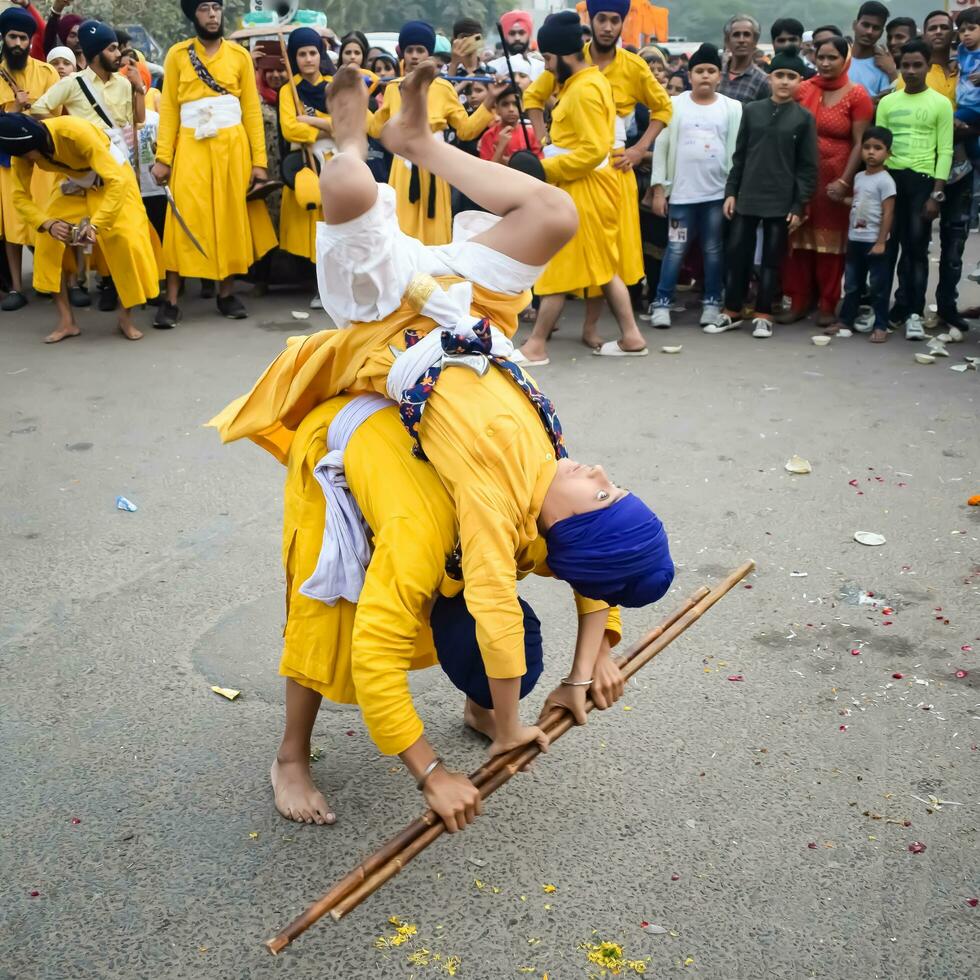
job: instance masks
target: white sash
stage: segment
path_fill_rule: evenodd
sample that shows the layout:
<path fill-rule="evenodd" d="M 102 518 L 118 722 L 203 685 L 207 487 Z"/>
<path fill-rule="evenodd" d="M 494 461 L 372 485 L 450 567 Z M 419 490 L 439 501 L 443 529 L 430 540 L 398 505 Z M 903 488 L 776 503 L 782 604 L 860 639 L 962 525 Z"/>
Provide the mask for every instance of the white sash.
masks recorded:
<path fill-rule="evenodd" d="M 572 149 L 559 146 L 555 144 L 548 144 L 543 147 L 543 155 L 546 157 L 555 157 L 572 153 Z M 604 169 L 608 165 L 609 159 L 607 154 L 593 169 L 597 171 Z"/>
<path fill-rule="evenodd" d="M 229 94 L 195 100 L 182 104 L 180 108 L 181 126 L 195 130 L 195 139 L 202 140 L 216 137 L 219 130 L 239 125 L 242 120 L 241 102 L 234 96 Z"/>
<path fill-rule="evenodd" d="M 327 444 L 329 451 L 315 466 L 314 474 L 324 494 L 326 507 L 322 545 L 316 568 L 313 573 L 300 587 L 300 594 L 332 606 L 341 598 L 352 603 L 358 602 L 371 554 L 368 528 L 356 501 L 349 490 L 344 469 L 344 454 L 351 438 L 361 424 L 377 412 L 394 404 L 378 394 L 366 394 L 354 398 L 337 413 L 328 429 Z"/>

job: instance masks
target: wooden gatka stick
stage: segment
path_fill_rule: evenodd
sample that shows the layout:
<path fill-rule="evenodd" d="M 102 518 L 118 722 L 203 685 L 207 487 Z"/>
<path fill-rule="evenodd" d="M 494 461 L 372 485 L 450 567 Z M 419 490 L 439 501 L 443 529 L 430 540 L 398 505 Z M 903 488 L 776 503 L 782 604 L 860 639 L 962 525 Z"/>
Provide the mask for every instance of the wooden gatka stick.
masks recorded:
<path fill-rule="evenodd" d="M 335 920 L 339 920 L 387 881 L 445 831 L 444 825 L 430 809 L 350 872 L 326 894 L 265 944 L 272 954 L 277 954 L 329 910 Z M 617 661 L 627 679 L 687 628 L 755 567 L 750 560 L 734 571 L 715 589 L 700 588 L 662 622 L 647 634 Z M 537 745 L 518 748 L 491 760 L 469 777 L 485 799 L 540 753 Z M 573 719 L 565 709 L 555 708 L 543 719 L 541 726 L 553 741 L 572 727 Z M 591 711 L 595 707 L 591 699 L 587 699 L 586 710 Z"/>

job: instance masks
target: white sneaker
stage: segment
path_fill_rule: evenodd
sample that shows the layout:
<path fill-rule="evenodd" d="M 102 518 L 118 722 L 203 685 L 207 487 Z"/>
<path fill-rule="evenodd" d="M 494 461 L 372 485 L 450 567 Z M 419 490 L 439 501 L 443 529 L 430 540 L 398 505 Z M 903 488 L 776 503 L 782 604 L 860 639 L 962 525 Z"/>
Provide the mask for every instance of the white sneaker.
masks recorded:
<path fill-rule="evenodd" d="M 669 307 L 653 305 L 651 307 L 650 323 L 653 328 L 666 329 L 671 327 L 671 312 Z"/>
<path fill-rule="evenodd" d="M 905 322 L 905 339 L 911 341 L 920 341 L 926 338 L 925 330 L 922 318 L 918 315 L 912 313 Z"/>
<path fill-rule="evenodd" d="M 323 310 L 323 305 L 320 299 L 319 295 L 315 295 L 310 303 L 310 310 Z"/>
<path fill-rule="evenodd" d="M 860 313 L 855 319 L 853 329 L 857 332 L 863 334 L 870 334 L 874 325 L 874 313 L 869 311 L 868 313 Z"/>
<path fill-rule="evenodd" d="M 973 271 L 968 274 L 967 278 L 972 281 L 980 283 L 980 263 L 979 261 Z"/>
<path fill-rule="evenodd" d="M 772 322 L 766 319 L 757 317 L 753 319 L 753 326 L 752 337 L 762 339 L 772 338 L 773 332 Z"/>
<path fill-rule="evenodd" d="M 705 303 L 703 306 L 700 321 L 700 325 L 703 327 L 717 323 L 721 315 L 721 309 L 718 305 Z"/>
<path fill-rule="evenodd" d="M 709 334 L 720 334 L 738 328 L 742 325 L 742 319 L 734 320 L 727 314 L 721 313 L 718 317 L 715 322 L 706 324 L 702 328 L 704 333 Z"/>

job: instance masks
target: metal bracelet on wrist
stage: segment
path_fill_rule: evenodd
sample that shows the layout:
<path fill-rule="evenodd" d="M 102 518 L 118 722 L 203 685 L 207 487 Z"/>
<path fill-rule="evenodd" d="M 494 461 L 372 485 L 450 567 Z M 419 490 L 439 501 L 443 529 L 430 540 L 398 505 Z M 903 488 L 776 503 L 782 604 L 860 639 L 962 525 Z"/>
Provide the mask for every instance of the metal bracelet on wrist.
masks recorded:
<path fill-rule="evenodd" d="M 417 780 L 417 787 L 419 791 L 423 791 L 426 782 L 429 777 L 436 768 L 444 762 L 440 757 L 436 756 L 425 768 Z"/>
<path fill-rule="evenodd" d="M 579 687 L 587 687 L 592 685 L 593 681 L 591 679 L 580 681 L 574 681 L 567 677 L 560 680 L 562 686 Z"/>

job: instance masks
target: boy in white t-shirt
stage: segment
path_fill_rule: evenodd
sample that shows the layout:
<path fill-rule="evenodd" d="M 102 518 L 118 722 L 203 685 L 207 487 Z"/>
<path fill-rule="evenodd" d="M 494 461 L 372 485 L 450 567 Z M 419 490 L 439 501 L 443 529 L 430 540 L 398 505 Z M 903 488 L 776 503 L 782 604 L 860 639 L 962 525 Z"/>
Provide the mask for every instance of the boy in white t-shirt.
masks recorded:
<path fill-rule="evenodd" d="M 893 132 L 883 127 L 871 126 L 865 132 L 862 142 L 862 158 L 866 168 L 855 175 L 851 201 L 850 222 L 846 257 L 844 295 L 838 315 L 838 322 L 827 328 L 826 333 L 849 336 L 858 313 L 863 285 L 868 279 L 870 303 L 874 313 L 874 324 L 870 339 L 872 343 L 884 343 L 888 337 L 888 313 L 892 279 L 890 265 L 886 256 L 886 246 L 892 226 L 896 196 L 895 182 L 884 166 L 890 152 Z"/>
<path fill-rule="evenodd" d="M 689 58 L 690 90 L 673 98 L 673 113 L 670 123 L 657 139 L 654 150 L 651 180 L 654 214 L 668 218 L 668 248 L 663 260 L 656 296 L 649 310 L 651 325 L 663 329 L 671 327 L 670 313 L 680 268 L 690 243 L 699 239 L 704 261 L 704 283 L 701 325 L 715 324 L 721 312 L 723 281 L 723 203 L 742 112 L 742 104 L 717 92 L 721 79 L 721 58 L 716 46 L 705 43 Z"/>

